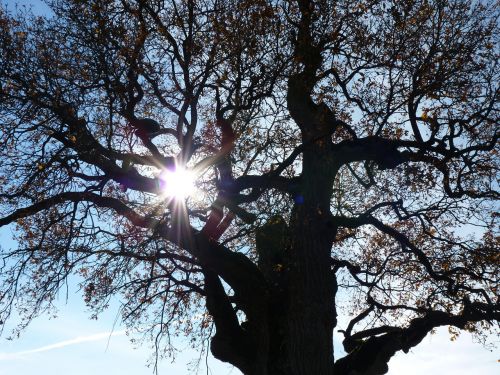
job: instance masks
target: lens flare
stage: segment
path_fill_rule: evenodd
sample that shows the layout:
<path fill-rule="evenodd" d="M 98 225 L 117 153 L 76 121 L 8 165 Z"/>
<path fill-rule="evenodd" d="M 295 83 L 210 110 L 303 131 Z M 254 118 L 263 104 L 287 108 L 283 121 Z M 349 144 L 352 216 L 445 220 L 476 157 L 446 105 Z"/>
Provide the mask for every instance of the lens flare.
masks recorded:
<path fill-rule="evenodd" d="M 163 192 L 165 196 L 176 199 L 184 199 L 193 194 L 195 189 L 194 182 L 194 175 L 191 171 L 178 167 L 176 169 L 172 170 L 167 169 L 162 172 L 159 177 L 160 188 Z"/>

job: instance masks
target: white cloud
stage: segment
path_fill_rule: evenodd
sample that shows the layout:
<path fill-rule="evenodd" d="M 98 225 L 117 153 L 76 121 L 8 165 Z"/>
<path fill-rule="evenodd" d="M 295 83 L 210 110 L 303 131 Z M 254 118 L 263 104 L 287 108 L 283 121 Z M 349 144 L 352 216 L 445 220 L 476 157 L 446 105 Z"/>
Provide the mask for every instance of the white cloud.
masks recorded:
<path fill-rule="evenodd" d="M 440 327 L 435 335 L 428 335 L 422 342 L 408 353 L 398 352 L 389 363 L 389 370 L 388 375 L 393 375 L 404 374 L 409 375 L 432 374 L 443 374 L 466 375 L 473 373 L 485 375 L 494 375 L 499 374 L 498 369 L 500 367 L 498 363 L 498 350 L 492 351 L 487 350 L 480 344 L 474 342 L 472 336 L 467 332 L 462 332 L 456 341 L 451 342 L 446 327 Z M 498 341 L 492 338 L 492 342 L 498 345 Z"/>
<path fill-rule="evenodd" d="M 105 339 L 109 339 L 113 336 L 120 336 L 125 334 L 124 330 L 119 331 L 115 331 L 98 333 L 90 335 L 84 336 L 79 336 L 75 338 L 58 342 L 52 344 L 29 350 L 14 352 L 0 352 L 0 360 L 6 360 L 21 359 L 26 356 L 31 354 L 49 351 L 73 345 L 82 343 L 87 342 L 97 341 Z"/>

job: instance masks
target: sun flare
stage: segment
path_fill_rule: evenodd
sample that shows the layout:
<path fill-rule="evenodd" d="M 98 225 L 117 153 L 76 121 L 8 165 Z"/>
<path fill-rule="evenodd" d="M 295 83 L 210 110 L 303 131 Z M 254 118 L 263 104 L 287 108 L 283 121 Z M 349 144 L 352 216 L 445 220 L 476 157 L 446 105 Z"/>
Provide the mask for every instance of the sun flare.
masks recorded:
<path fill-rule="evenodd" d="M 178 167 L 173 170 L 167 169 L 162 172 L 159 177 L 160 187 L 164 195 L 171 198 L 180 199 L 184 199 L 193 194 L 195 190 L 194 181 L 195 177 L 192 172 L 183 168 Z"/>

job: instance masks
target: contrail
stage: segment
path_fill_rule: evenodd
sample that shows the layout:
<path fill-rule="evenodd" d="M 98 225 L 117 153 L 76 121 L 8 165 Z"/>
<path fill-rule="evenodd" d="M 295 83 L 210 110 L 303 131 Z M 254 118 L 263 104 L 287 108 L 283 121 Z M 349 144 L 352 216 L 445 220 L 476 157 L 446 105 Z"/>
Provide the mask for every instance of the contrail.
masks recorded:
<path fill-rule="evenodd" d="M 97 341 L 112 337 L 113 336 L 120 336 L 125 334 L 124 330 L 119 331 L 104 332 L 86 336 L 79 336 L 75 338 L 67 340 L 62 341 L 52 344 L 29 350 L 16 352 L 0 352 L 0 360 L 16 359 L 30 354 L 48 351 L 60 348 L 77 344 L 85 342 Z"/>

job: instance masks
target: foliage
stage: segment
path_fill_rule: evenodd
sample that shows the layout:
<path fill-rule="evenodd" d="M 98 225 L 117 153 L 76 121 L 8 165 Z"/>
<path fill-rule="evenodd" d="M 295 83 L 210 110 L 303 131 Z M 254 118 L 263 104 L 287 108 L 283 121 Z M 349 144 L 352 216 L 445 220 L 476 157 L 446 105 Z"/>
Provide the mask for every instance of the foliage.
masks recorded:
<path fill-rule="evenodd" d="M 70 275 L 78 276 L 86 304 L 98 314 L 115 297 L 121 298 L 123 321 L 152 339 L 159 354 L 172 352 L 171 335 L 184 334 L 202 346 L 210 336 L 213 355 L 249 374 L 385 374 L 389 359 L 399 350 L 407 351 L 438 326 L 445 325 L 483 335 L 497 326 L 500 315 L 498 210 L 499 8 L 495 2 L 455 0 L 355 1 L 161 0 L 50 0 L 53 16 L 42 17 L 0 9 L 0 226 L 12 226 L 19 248 L 1 250 L 0 321 L 4 321 L 16 310 L 24 319 L 20 329 L 49 308 Z M 184 198 L 165 195 L 162 172 L 185 168 L 195 175 L 196 193 Z M 346 357 L 333 361 L 332 330 L 343 332 Z M 154 119 L 161 127 L 154 135 L 138 127 L 141 119 Z"/>

